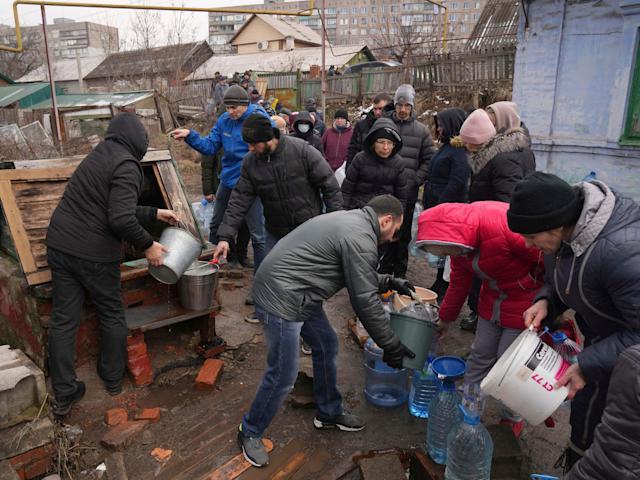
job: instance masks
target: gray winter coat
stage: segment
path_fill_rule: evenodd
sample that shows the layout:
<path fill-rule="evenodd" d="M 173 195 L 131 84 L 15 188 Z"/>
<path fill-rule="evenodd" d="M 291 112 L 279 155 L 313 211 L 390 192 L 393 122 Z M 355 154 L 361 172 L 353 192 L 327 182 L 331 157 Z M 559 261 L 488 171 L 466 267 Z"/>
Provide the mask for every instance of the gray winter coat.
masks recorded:
<path fill-rule="evenodd" d="M 254 302 L 270 313 L 290 321 L 305 321 L 312 311 L 343 288 L 347 288 L 353 308 L 366 329 L 376 343 L 383 349 L 395 348 L 401 340 L 392 332 L 377 293 L 387 290 L 391 276 L 377 273 L 378 257 L 378 246 L 380 231 L 377 215 L 369 206 L 359 210 L 344 211 L 329 213 L 312 218 L 279 241 L 263 261 L 255 277 L 253 285 Z"/>
<path fill-rule="evenodd" d="M 557 254 L 545 256 L 546 281 L 536 299 L 547 298 L 550 305 L 548 318 L 553 319 L 568 308 L 575 309 L 579 328 L 584 335 L 586 348 L 578 355 L 578 363 L 587 381 L 597 381 L 609 378 L 618 357 L 626 348 L 640 343 L 640 318 L 639 314 L 640 290 L 640 205 L 628 198 L 613 192 L 601 181 L 581 182 L 574 187 L 584 200 L 582 211 L 569 242 L 564 243 Z"/>
<path fill-rule="evenodd" d="M 409 204 L 413 205 L 417 196 L 419 187 L 425 182 L 427 178 L 430 160 L 435 150 L 432 138 L 430 133 L 426 126 L 418 121 L 414 111 L 408 120 L 403 120 L 399 119 L 395 111 L 391 113 L 390 117 L 396 125 L 403 142 L 403 147 L 399 153 L 403 161 L 403 167 L 408 173 L 407 177 L 409 181 Z"/>
<path fill-rule="evenodd" d="M 601 422 L 596 429 L 593 443 L 584 456 L 571 470 L 564 480 L 635 480 L 640 478 L 640 411 L 640 344 L 625 350 L 620 356 L 613 371 L 608 392 L 606 405 Z"/>

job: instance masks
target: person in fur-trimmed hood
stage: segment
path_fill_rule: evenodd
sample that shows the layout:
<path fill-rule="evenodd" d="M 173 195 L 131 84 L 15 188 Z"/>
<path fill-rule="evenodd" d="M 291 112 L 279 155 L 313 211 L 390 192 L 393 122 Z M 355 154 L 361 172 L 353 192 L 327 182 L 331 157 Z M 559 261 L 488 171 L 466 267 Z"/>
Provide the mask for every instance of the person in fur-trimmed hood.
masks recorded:
<path fill-rule="evenodd" d="M 472 172 L 471 182 L 469 190 L 469 198 L 470 202 L 490 200 L 509 202 L 516 184 L 527 175 L 535 170 L 535 156 L 529 147 L 530 141 L 524 130 L 519 126 L 498 134 L 489 116 L 484 110 L 478 109 L 471 113 L 462 126 L 459 137 L 452 139 L 451 144 L 455 146 L 465 145 L 470 154 L 469 162 Z"/>

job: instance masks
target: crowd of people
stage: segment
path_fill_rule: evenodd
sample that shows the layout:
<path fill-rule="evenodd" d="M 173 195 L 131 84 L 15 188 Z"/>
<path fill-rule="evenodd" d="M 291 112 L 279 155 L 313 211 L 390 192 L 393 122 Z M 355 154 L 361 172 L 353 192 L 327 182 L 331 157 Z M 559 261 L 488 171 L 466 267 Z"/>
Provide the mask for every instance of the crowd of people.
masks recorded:
<path fill-rule="evenodd" d="M 597 180 L 571 185 L 553 174 L 537 172 L 529 133 L 513 102 L 503 101 L 470 112 L 452 107 L 433 115 L 436 144 L 427 126 L 418 119 L 416 93 L 410 84 L 400 85 L 393 94 L 376 94 L 368 113 L 352 125 L 347 111 L 339 108 L 327 121 L 313 99 L 307 99 L 301 112 L 279 107 L 270 113 L 254 98 L 249 71 L 231 86 L 223 76 L 217 77 L 212 95 L 224 107 L 210 133 L 204 137 L 190 129 L 176 129 L 170 134 L 209 158 L 219 157 L 219 175 L 212 164 L 203 164 L 207 180 L 202 192 L 215 203 L 209 238 L 215 246 L 214 256 L 232 258 L 241 248 L 243 227 L 247 229 L 254 251 L 254 282 L 247 302 L 256 308 L 245 320 L 263 324 L 267 347 L 267 367 L 252 404 L 239 426 L 238 443 L 247 461 L 260 468 L 270 461 L 261 439 L 296 380 L 300 337 L 312 357 L 317 412 L 313 422 L 317 429 L 363 430 L 365 423 L 344 409 L 336 381 L 338 339 L 323 309 L 323 302 L 345 287 L 355 312 L 391 367 L 401 368 L 404 358 L 415 356 L 392 331 L 378 294 L 391 290 L 410 295 L 415 287 L 405 279 L 415 206 L 420 202 L 425 210 L 419 217 L 415 244 L 433 258 L 438 272 L 432 289 L 439 294 L 441 328 L 457 320 L 465 299 L 473 314 L 459 325 L 476 332 L 467 363 L 466 381 L 479 384 L 503 352 L 524 329 L 558 328 L 571 321 L 564 313 L 571 308 L 585 347 L 556 385 L 569 387 L 571 440 L 564 455 L 566 479 L 614 478 L 592 473 L 607 464 L 620 480 L 639 464 L 638 429 L 615 428 L 626 415 L 637 419 L 637 404 L 614 404 L 614 399 L 639 398 L 637 367 L 629 382 L 612 375 L 617 361 L 638 365 L 640 285 L 640 205 Z M 146 145 L 130 136 L 144 128 L 135 116 L 116 116 L 104 142 L 80 165 L 52 219 L 47 239 L 53 279 L 53 306 L 50 328 L 50 366 L 58 413 L 63 414 L 84 394 L 84 386 L 76 381 L 69 345 L 74 338 L 79 297 L 68 298 L 67 285 L 80 289 L 94 263 L 115 261 L 108 255 L 123 238 L 146 250 L 150 264 L 162 263 L 162 248 L 138 224 L 156 218 L 172 224 L 178 220 L 172 211 L 131 207 L 141 184 L 139 162 Z M 104 280 L 109 295 L 96 305 L 111 326 L 103 329 L 103 351 L 99 368 L 108 391 L 120 392 L 123 370 L 122 306 L 114 302 L 118 282 Z M 75 247 L 70 239 L 80 227 L 86 239 L 93 224 L 100 226 L 94 236 L 107 246 L 94 253 L 91 242 Z M 112 159 L 101 167 L 103 189 L 91 187 L 96 180 L 82 175 L 103 154 Z M 97 218 L 88 224 L 77 206 L 92 188 Z M 517 413 L 503 407 L 502 420 L 519 437 L 524 425 Z M 68 256 L 79 256 L 87 266 L 75 267 Z M 220 182 L 214 189 L 210 182 L 215 176 Z"/>

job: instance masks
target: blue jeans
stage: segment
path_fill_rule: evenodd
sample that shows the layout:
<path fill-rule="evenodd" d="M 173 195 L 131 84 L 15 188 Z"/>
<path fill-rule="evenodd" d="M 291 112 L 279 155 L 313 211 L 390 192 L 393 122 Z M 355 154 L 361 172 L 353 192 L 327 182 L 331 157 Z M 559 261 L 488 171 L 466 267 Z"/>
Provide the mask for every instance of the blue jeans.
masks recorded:
<path fill-rule="evenodd" d="M 250 208 L 245 218 L 247 224 L 250 231 L 254 254 L 254 273 L 256 272 L 265 255 L 264 250 L 265 234 L 264 225 L 263 208 L 260 199 L 258 197 Z M 230 199 L 233 189 L 228 187 L 221 183 L 218 188 L 214 205 L 213 216 L 210 225 L 210 233 L 209 240 L 214 244 L 218 243 L 217 231 L 222 221 Z"/>
<path fill-rule="evenodd" d="M 267 312 L 256 304 L 257 317 L 262 321 L 268 349 L 266 370 L 249 411 L 243 416 L 242 430 L 247 435 L 253 437 L 262 437 L 264 432 L 275 416 L 286 397 L 293 387 L 298 374 L 299 352 L 299 339 L 300 335 L 311 348 L 314 379 L 314 394 L 319 416 L 324 419 L 331 418 L 342 414 L 342 398 L 337 388 L 336 361 L 338 350 L 338 338 L 320 305 L 312 316 L 304 322 L 289 321 Z"/>

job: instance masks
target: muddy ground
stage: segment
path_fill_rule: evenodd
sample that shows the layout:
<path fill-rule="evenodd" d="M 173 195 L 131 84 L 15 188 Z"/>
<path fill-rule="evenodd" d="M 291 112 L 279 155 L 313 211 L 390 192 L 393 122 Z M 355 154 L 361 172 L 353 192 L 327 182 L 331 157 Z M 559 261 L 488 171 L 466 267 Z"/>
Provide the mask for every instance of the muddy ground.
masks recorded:
<path fill-rule="evenodd" d="M 87 383 L 87 394 L 65 421 L 82 429 L 82 462 L 85 467 L 96 467 L 109 453 L 98 443 L 107 430 L 102 417 L 108 408 L 124 406 L 132 413 L 140 407 L 161 407 L 161 421 L 149 425 L 123 454 L 129 479 L 201 479 L 238 453 L 235 436 L 242 414 L 248 407 L 262 375 L 265 358 L 265 345 L 260 326 L 243 322 L 243 316 L 251 310 L 243 304 L 252 275 L 245 269 L 243 289 L 221 291 L 222 312 L 216 317 L 216 333 L 227 341 L 229 350 L 221 356 L 225 363 L 223 375 L 215 390 L 203 392 L 195 389 L 194 382 L 201 361 L 192 352 L 198 340 L 194 325 L 187 323 L 146 333 L 146 338 L 154 367 L 159 371 L 163 366 L 171 369 L 158 375 L 153 385 L 136 389 L 127 378 L 124 393 L 117 397 L 106 396 L 96 375 L 94 361 L 83 365 L 78 370 L 79 377 Z M 385 410 L 370 404 L 364 399 L 363 352 L 347 329 L 348 320 L 354 316 L 344 289 L 326 303 L 326 311 L 340 339 L 341 347 L 338 359 L 338 379 L 346 408 L 367 420 L 367 429 L 357 433 L 316 431 L 312 425 L 314 410 L 295 408 L 287 402 L 266 433 L 276 446 L 271 458 L 288 458 L 297 451 L 303 451 L 314 460 L 305 466 L 305 474 L 291 478 L 320 478 L 356 451 L 394 447 L 423 447 L 427 422 L 410 416 L 405 406 Z M 559 473 L 552 467 L 568 437 L 568 412 L 562 409 L 555 414 L 557 425 L 554 429 L 526 426 L 519 443 L 524 456 L 521 478 L 528 478 L 528 473 Z M 178 147 L 175 153 L 191 200 L 200 199 L 200 169 L 193 155 Z M 442 353 L 466 356 L 474 334 L 461 331 L 453 324 L 442 345 Z M 407 278 L 417 285 L 429 286 L 433 280 L 433 272 L 423 260 L 412 257 Z M 156 447 L 170 449 L 174 453 L 168 462 L 160 464 L 149 453 Z M 483 421 L 489 425 L 497 422 L 497 404 L 490 400 Z M 238 478 L 247 479 L 271 478 L 272 472 L 254 469 Z M 302 356 L 302 370 L 311 374 L 310 357 Z"/>

